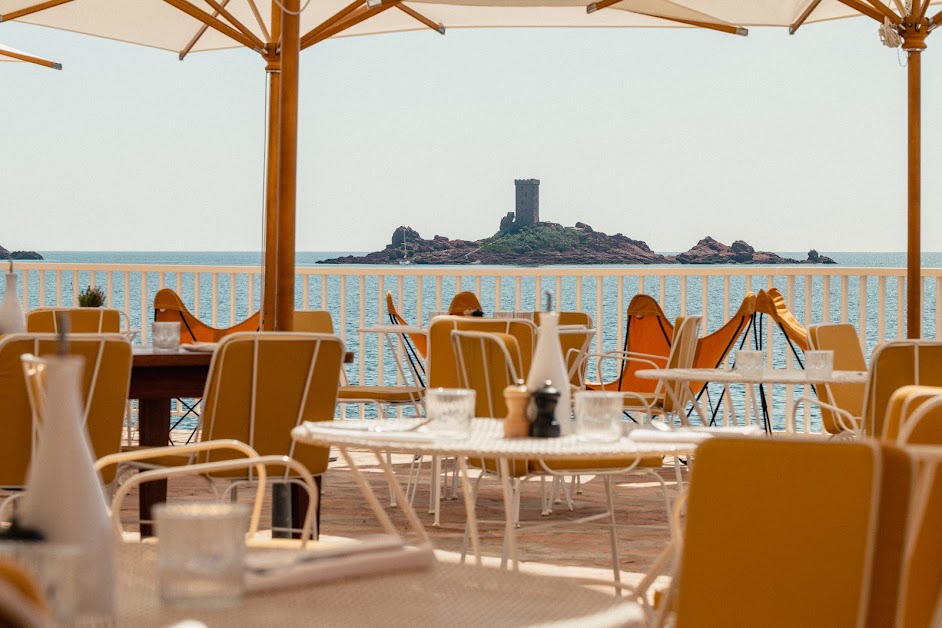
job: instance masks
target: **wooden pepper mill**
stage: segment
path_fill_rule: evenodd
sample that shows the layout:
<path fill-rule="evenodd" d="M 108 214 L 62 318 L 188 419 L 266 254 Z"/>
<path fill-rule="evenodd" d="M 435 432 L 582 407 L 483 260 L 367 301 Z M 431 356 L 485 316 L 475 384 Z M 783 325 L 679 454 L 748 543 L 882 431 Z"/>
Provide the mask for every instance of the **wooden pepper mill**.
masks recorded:
<path fill-rule="evenodd" d="M 504 438 L 521 438 L 529 436 L 530 424 L 527 414 L 527 407 L 530 396 L 522 380 L 518 380 L 516 385 L 507 386 L 503 392 L 504 397 L 507 408 L 507 416 L 503 422 Z"/>

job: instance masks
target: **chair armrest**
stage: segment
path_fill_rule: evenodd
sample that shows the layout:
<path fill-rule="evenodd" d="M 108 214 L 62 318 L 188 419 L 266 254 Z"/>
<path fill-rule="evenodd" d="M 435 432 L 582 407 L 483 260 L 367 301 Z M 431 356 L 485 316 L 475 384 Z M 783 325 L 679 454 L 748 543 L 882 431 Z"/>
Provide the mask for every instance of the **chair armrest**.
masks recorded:
<path fill-rule="evenodd" d="M 833 413 L 841 429 L 847 432 L 858 433 L 859 429 L 857 425 L 856 418 L 849 412 L 832 404 L 824 402 L 817 398 L 808 396 L 801 396 L 795 400 L 793 408 L 793 423 L 797 425 L 797 420 L 798 412 L 802 402 L 812 403 Z"/>

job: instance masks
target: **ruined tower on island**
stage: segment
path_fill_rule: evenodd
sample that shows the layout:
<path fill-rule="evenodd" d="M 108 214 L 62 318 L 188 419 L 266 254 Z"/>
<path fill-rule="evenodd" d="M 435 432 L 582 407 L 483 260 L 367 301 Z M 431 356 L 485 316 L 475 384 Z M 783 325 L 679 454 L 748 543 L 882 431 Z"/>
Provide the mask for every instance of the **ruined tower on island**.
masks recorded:
<path fill-rule="evenodd" d="M 537 225 L 540 221 L 539 210 L 539 189 L 540 181 L 536 179 L 516 179 L 515 184 L 515 212 L 508 212 L 505 217 L 500 220 L 500 232 L 513 227 L 520 227 Z"/>
<path fill-rule="evenodd" d="M 519 179 L 515 181 L 516 196 L 515 201 L 515 224 L 522 226 L 529 226 L 538 224 L 540 222 L 539 211 L 539 189 L 540 181 L 537 179 Z"/>

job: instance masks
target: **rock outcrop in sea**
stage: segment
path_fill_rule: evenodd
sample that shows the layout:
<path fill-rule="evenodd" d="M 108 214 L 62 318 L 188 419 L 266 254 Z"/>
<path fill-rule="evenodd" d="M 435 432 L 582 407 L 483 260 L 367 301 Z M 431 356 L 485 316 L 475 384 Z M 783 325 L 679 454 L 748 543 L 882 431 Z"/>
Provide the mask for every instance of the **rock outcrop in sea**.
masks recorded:
<path fill-rule="evenodd" d="M 564 227 L 556 223 L 542 222 L 535 225 L 521 226 L 502 221 L 500 231 L 491 237 L 476 241 L 458 239 L 452 240 L 440 235 L 425 240 L 412 228 L 404 226 L 397 227 L 385 249 L 362 256 L 346 256 L 321 261 L 332 264 L 436 264 L 451 265 L 474 264 L 499 265 L 550 265 L 681 264 L 834 264 L 833 260 L 812 249 L 805 261 L 782 257 L 774 253 L 756 250 L 744 241 L 737 241 L 728 246 L 710 237 L 704 238 L 688 251 L 675 256 L 666 256 L 652 251 L 645 242 L 632 239 L 620 233 L 608 235 L 580 222 L 573 227 Z"/>
<path fill-rule="evenodd" d="M 825 256 L 821 256 L 814 248 L 809 252 L 808 257 L 805 261 L 782 257 L 774 253 L 765 251 L 757 251 L 747 243 L 741 240 L 737 240 L 731 245 L 724 244 L 708 236 L 699 241 L 696 245 L 687 251 L 676 256 L 675 259 L 681 264 L 836 264 L 834 260 Z"/>
<path fill-rule="evenodd" d="M 0 245 L 0 259 L 29 260 L 43 260 L 44 258 L 38 253 L 34 251 L 14 251 L 12 252 Z"/>

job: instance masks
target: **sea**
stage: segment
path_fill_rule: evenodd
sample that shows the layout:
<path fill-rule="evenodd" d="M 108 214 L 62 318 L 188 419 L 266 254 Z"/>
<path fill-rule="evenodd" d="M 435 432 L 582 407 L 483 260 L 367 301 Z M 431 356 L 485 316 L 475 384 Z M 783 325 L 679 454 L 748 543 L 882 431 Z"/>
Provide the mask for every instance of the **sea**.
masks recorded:
<path fill-rule="evenodd" d="M 399 284 L 394 277 L 383 277 L 381 266 L 362 266 L 371 276 L 362 287 L 355 276 L 347 278 L 345 328 L 340 331 L 350 349 L 363 359 L 363 364 L 352 369 L 352 379 L 374 384 L 379 377 L 378 354 L 385 352 L 386 366 L 383 379 L 394 382 L 395 370 L 389 366 L 395 358 L 380 346 L 378 338 L 363 338 L 364 346 L 358 333 L 361 288 L 366 305 L 366 325 L 381 322 L 375 305 L 378 294 L 387 289 L 397 292 Z M 261 264 L 261 253 L 245 251 L 40 251 L 46 262 L 69 264 L 121 264 L 153 266 L 241 266 L 259 270 Z M 907 263 L 904 252 L 842 252 L 825 254 L 834 259 L 839 267 L 902 268 Z M 582 309 L 596 316 L 596 287 L 593 278 L 568 277 L 563 280 L 562 309 Z M 614 276 L 603 279 L 604 336 L 607 343 L 598 350 L 617 349 L 617 288 Z M 426 311 L 421 318 L 426 319 L 435 298 L 435 282 L 409 277 L 402 285 L 403 315 L 409 320 L 420 318 L 414 308 L 415 292 L 421 288 Z M 257 278 L 253 280 L 254 305 L 246 303 L 248 275 L 236 277 L 237 311 L 232 315 L 220 309 L 217 325 L 222 326 L 243 318 L 256 309 L 262 291 Z M 501 280 L 502 303 L 491 302 L 494 279 L 485 278 L 482 303 L 486 311 L 513 309 L 514 280 L 509 277 Z M 328 289 L 328 305 L 337 323 L 340 319 L 339 282 L 308 286 L 310 307 L 320 307 L 322 289 Z M 871 313 L 866 326 L 865 341 L 869 352 L 880 341 L 875 320 L 877 280 L 871 277 L 866 286 L 866 302 Z M 902 296 L 895 278 L 887 279 L 886 335 L 890 337 L 897 333 L 896 300 Z M 319 261 L 344 255 L 360 255 L 364 252 L 334 251 L 297 252 L 296 263 L 299 267 L 315 266 Z M 935 282 L 926 282 L 924 301 L 926 305 L 924 337 L 934 337 L 935 319 Z M 192 274 L 176 285 L 176 273 L 168 272 L 162 279 L 167 286 L 176 288 L 185 302 L 192 307 L 195 292 Z M 663 307 L 671 318 L 680 313 L 678 278 L 667 278 Z M 122 283 L 116 280 L 110 305 L 121 308 L 126 296 L 135 304 L 142 303 L 140 282 L 131 285 L 128 295 L 124 295 Z M 854 279 L 850 282 L 847 309 L 852 323 L 859 324 L 860 285 Z M 701 307 L 703 289 L 698 279 L 687 286 L 686 312 L 697 313 Z M 537 309 L 534 279 L 528 276 L 522 287 L 522 310 Z M 706 292 L 709 303 L 720 303 L 725 293 L 721 278 L 707 278 Z M 840 282 L 831 281 L 830 320 L 840 320 Z M 624 306 L 638 290 L 637 282 L 630 275 L 631 266 L 618 266 L 626 270 L 623 300 Z M 764 278 L 774 274 L 775 266 L 754 267 L 758 275 L 750 287 L 754 290 L 764 287 Z M 942 252 L 923 253 L 922 260 L 924 268 L 942 268 Z M 745 291 L 744 283 L 730 285 L 730 313 L 734 310 Z M 200 291 L 200 311 L 205 313 L 213 310 L 208 286 L 205 282 Z M 446 277 L 442 285 L 443 309 L 456 288 L 454 277 Z M 723 324 L 721 307 L 714 307 L 707 322 L 708 332 Z M 803 321 L 803 280 L 798 277 L 796 315 Z M 37 279 L 31 270 L 29 308 L 39 305 L 39 295 L 34 293 Z M 819 293 L 821 277 L 813 279 L 813 309 L 823 307 Z M 787 348 L 779 347 L 774 353 L 774 366 L 786 366 Z M 227 276 L 219 276 L 219 292 L 227 300 L 230 289 Z M 574 281 L 583 281 L 583 302 L 574 303 Z M 47 278 L 45 303 L 54 302 L 54 280 Z M 158 277 L 148 276 L 143 290 L 149 294 L 156 291 Z M 78 288 L 90 283 L 89 274 L 83 270 L 78 279 Z M 69 302 L 74 286 L 64 286 L 62 302 Z M 803 260 L 807 253 L 781 252 L 782 256 Z M 773 391 L 773 402 L 784 402 L 784 389 Z M 134 313 L 131 322 L 132 328 L 140 328 L 142 315 Z M 645 284 L 645 291 L 657 297 L 659 286 Z M 544 280 L 541 287 L 555 289 L 554 281 Z M 473 289 L 473 281 L 469 279 L 462 284 L 462 289 Z M 468 266 L 453 266 L 457 277 Z M 516 267 L 476 267 L 511 271 Z M 812 320 L 820 321 L 820 312 L 813 311 Z M 811 417 L 813 430 L 818 420 L 816 414 Z M 375 416 L 375 410 L 368 408 L 367 416 Z M 786 285 L 775 282 L 784 293 Z M 776 427 L 781 428 L 782 419 L 776 419 Z"/>

